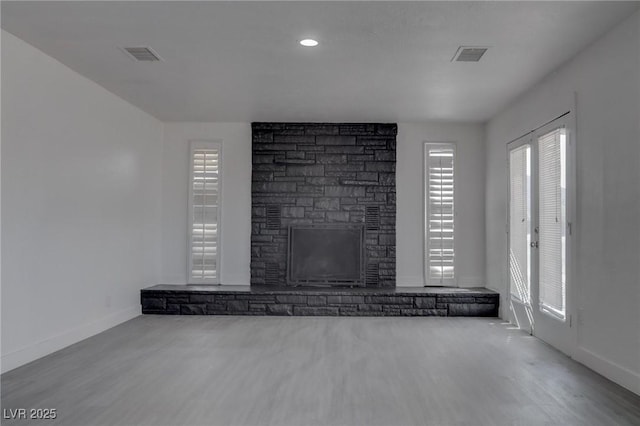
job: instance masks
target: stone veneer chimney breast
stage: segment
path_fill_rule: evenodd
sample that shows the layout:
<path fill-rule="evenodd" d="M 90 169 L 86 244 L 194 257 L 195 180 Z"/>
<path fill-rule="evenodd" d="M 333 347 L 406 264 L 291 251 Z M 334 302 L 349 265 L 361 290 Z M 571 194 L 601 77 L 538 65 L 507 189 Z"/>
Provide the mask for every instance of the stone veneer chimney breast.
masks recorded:
<path fill-rule="evenodd" d="M 365 230 L 366 287 L 395 287 L 395 249 L 396 193 L 395 180 L 397 124 L 351 123 L 252 123 L 252 220 L 251 243 L 251 285 L 286 285 L 288 230 L 290 225 L 363 225 Z"/>

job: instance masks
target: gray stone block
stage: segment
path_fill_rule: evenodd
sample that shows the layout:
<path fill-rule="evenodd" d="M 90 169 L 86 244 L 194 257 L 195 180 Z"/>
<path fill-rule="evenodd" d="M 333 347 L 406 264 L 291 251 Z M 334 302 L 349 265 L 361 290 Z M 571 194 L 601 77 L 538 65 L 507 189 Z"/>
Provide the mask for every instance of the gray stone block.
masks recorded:
<path fill-rule="evenodd" d="M 289 159 L 304 159 L 307 157 L 306 156 L 305 152 L 301 151 L 287 151 L 286 154 L 286 158 Z"/>
<path fill-rule="evenodd" d="M 344 222 L 349 222 L 349 212 L 342 212 L 328 211 L 325 216 L 327 223 Z"/>
<path fill-rule="evenodd" d="M 248 311 L 249 307 L 249 302 L 245 300 L 232 300 L 234 301 L 229 301 L 227 304 L 227 310 L 230 311 L 237 312 L 244 311 Z"/>
<path fill-rule="evenodd" d="M 297 184 L 293 182 L 253 182 L 252 185 L 252 192 L 270 192 L 291 193 L 295 193 L 297 189 Z"/>
<path fill-rule="evenodd" d="M 336 307 L 314 307 L 294 306 L 294 315 L 301 316 L 337 316 L 339 313 L 339 309 Z"/>
<path fill-rule="evenodd" d="M 163 314 L 174 315 L 179 315 L 180 313 L 180 304 L 171 304 L 167 303 L 167 305 L 166 309 L 162 312 Z"/>
<path fill-rule="evenodd" d="M 274 159 L 274 155 L 253 155 L 252 160 L 254 165 L 255 164 L 269 164 L 273 163 Z"/>
<path fill-rule="evenodd" d="M 357 187 L 332 186 L 331 186 L 324 187 L 324 192 L 325 196 L 330 197 L 365 197 L 365 188 Z"/>
<path fill-rule="evenodd" d="M 317 145 L 355 145 L 356 141 L 356 138 L 352 136 L 316 136 L 315 141 Z"/>
<path fill-rule="evenodd" d="M 299 184 L 298 187 L 298 194 L 303 196 L 316 195 L 323 195 L 324 193 L 324 187 L 322 186 L 308 185 L 303 185 Z"/>
<path fill-rule="evenodd" d="M 282 315 L 289 316 L 293 315 L 293 306 L 288 304 L 269 304 L 267 305 L 266 306 L 266 312 L 271 315 Z"/>
<path fill-rule="evenodd" d="M 364 304 L 364 296 L 340 295 L 328 295 L 327 298 L 327 303 L 332 305 L 337 304 Z"/>
<path fill-rule="evenodd" d="M 374 156 L 375 154 L 375 160 L 378 161 L 396 161 L 396 155 L 395 151 L 380 150 L 376 150 Z"/>
<path fill-rule="evenodd" d="M 276 295 L 276 300 L 278 303 L 289 304 L 306 304 L 307 302 L 307 296 L 299 295 Z"/>
<path fill-rule="evenodd" d="M 378 182 L 379 176 L 380 175 L 376 172 L 360 172 L 356 173 L 356 179 L 362 181 L 374 182 Z"/>
<path fill-rule="evenodd" d="M 365 164 L 365 171 L 372 171 L 391 172 L 395 172 L 395 162 L 368 162 L 366 163 Z"/>
<path fill-rule="evenodd" d="M 177 305 L 185 303 L 189 303 L 189 298 L 188 294 L 183 296 L 167 296 L 166 298 L 166 302 L 167 306 L 170 304 L 177 304 Z"/>
<path fill-rule="evenodd" d="M 236 295 L 236 300 L 248 300 L 251 302 L 260 302 L 262 303 L 267 302 L 271 302 L 271 303 L 275 302 L 275 296 L 273 295 L 250 294 L 249 294 L 245 294 L 247 295 Z"/>
<path fill-rule="evenodd" d="M 371 186 L 372 182 L 363 181 L 346 179 L 344 179 L 340 181 L 341 184 L 347 186 Z M 374 183 L 372 184 L 377 184 L 377 182 L 373 182 Z"/>
<path fill-rule="evenodd" d="M 334 177 L 306 177 L 305 180 L 306 183 L 312 185 L 337 185 L 338 183 L 338 178 Z"/>
<path fill-rule="evenodd" d="M 252 170 L 255 171 L 267 171 L 280 172 L 284 172 L 287 166 L 283 165 L 273 164 L 254 164 Z"/>
<path fill-rule="evenodd" d="M 451 316 L 497 316 L 497 305 L 491 304 L 487 304 L 465 303 L 461 304 L 453 303 L 448 304 L 448 315 Z"/>
<path fill-rule="evenodd" d="M 382 305 L 376 304 L 371 304 L 367 303 L 369 304 L 364 304 L 358 305 L 358 310 L 364 312 L 382 312 Z"/>
<path fill-rule="evenodd" d="M 376 124 L 375 127 L 375 133 L 379 135 L 384 135 L 393 136 L 397 135 L 397 124 L 393 123 L 385 124 L 387 123 L 383 124 Z"/>
<path fill-rule="evenodd" d="M 365 302 L 368 303 L 388 305 L 413 305 L 413 298 L 409 296 L 398 296 L 392 295 L 394 296 L 365 296 Z"/>
<path fill-rule="evenodd" d="M 349 163 L 358 162 L 373 161 L 375 156 L 371 155 L 349 155 L 348 157 L 348 161 Z"/>
<path fill-rule="evenodd" d="M 287 158 L 287 159 L 279 160 L 276 162 L 280 164 L 291 165 L 312 165 L 316 163 L 317 162 L 313 159 L 304 159 Z"/>
<path fill-rule="evenodd" d="M 363 146 L 370 147 L 375 146 L 386 147 L 387 143 L 387 138 L 383 138 L 377 137 L 379 138 L 358 138 L 357 145 L 361 145 Z"/>
<path fill-rule="evenodd" d="M 352 316 L 357 315 L 359 311 L 358 312 L 357 306 L 340 306 L 339 309 L 339 315 L 342 316 Z"/>
<path fill-rule="evenodd" d="M 316 159 L 317 163 L 322 164 L 347 164 L 347 155 L 341 154 L 317 154 Z"/>
<path fill-rule="evenodd" d="M 327 305 L 327 296 L 314 296 L 310 295 L 307 299 L 307 305 L 310 306 L 323 306 Z"/>
<path fill-rule="evenodd" d="M 382 245 L 395 245 L 395 234 L 380 234 L 379 237 L 379 244 Z"/>
<path fill-rule="evenodd" d="M 306 126 L 305 133 L 309 135 L 339 135 L 339 127 L 336 125 L 310 125 Z"/>
<path fill-rule="evenodd" d="M 296 199 L 296 205 L 299 206 L 308 207 L 312 207 L 314 204 L 314 198 L 308 197 L 301 197 Z"/>
<path fill-rule="evenodd" d="M 374 196 L 375 201 L 379 202 L 386 203 L 387 199 L 387 194 L 385 193 L 375 193 Z M 380 220 L 380 222 L 381 224 L 384 220 L 382 217 Z M 395 223 L 395 220 L 392 222 Z"/>
<path fill-rule="evenodd" d="M 321 223 L 325 221 L 325 212 L 319 211 L 308 211 L 310 212 L 305 212 L 305 217 L 313 220 Z"/>
<path fill-rule="evenodd" d="M 395 173 L 380 173 L 379 177 L 379 181 L 380 185 L 385 185 L 389 186 L 394 185 L 396 184 L 395 175 Z"/>
<path fill-rule="evenodd" d="M 142 296 L 142 307 L 143 311 L 146 310 L 166 310 L 166 299 L 163 297 L 154 297 Z"/>
<path fill-rule="evenodd" d="M 415 305 L 417 308 L 424 309 L 435 309 L 436 307 L 436 298 L 434 297 L 422 297 L 416 296 L 415 299 Z"/>
<path fill-rule="evenodd" d="M 497 295 L 479 296 L 475 296 L 474 299 L 475 303 L 490 303 L 497 304 L 499 299 L 499 295 L 495 294 Z"/>
<path fill-rule="evenodd" d="M 365 163 L 359 163 L 355 164 L 331 164 L 325 165 L 325 173 L 334 172 L 355 172 L 364 171 Z M 355 180 L 355 173 L 353 177 Z"/>
<path fill-rule="evenodd" d="M 371 135 L 375 134 L 375 124 L 344 124 L 339 126 L 340 134 L 343 135 Z"/>
<path fill-rule="evenodd" d="M 252 122 L 251 125 L 253 131 L 257 131 L 262 130 L 264 131 L 269 130 L 281 130 L 285 128 L 285 123 L 267 122 Z"/>
<path fill-rule="evenodd" d="M 204 304 L 184 304 L 180 306 L 180 314 L 183 315 L 206 315 L 206 305 Z"/>
<path fill-rule="evenodd" d="M 401 308 L 400 311 L 401 315 L 406 316 L 436 316 L 440 315 L 439 311 L 436 309 L 427 309 Z"/>
<path fill-rule="evenodd" d="M 210 303 L 214 303 L 214 297 L 216 296 L 209 294 L 191 294 L 189 297 L 189 303 L 195 304 Z"/>
<path fill-rule="evenodd" d="M 273 172 L 261 171 L 253 171 L 252 176 L 252 181 L 257 182 L 264 182 L 273 181 L 274 179 L 274 174 Z"/>
<path fill-rule="evenodd" d="M 207 314 L 218 314 L 222 313 L 226 311 L 226 303 L 216 303 L 214 304 L 207 304 L 206 306 L 206 310 Z"/>
<path fill-rule="evenodd" d="M 253 144 L 254 153 L 269 152 L 279 151 L 296 150 L 296 144 L 288 144 L 273 143 L 269 144 Z"/>
<path fill-rule="evenodd" d="M 254 131 L 252 137 L 253 144 L 254 143 L 269 143 L 273 142 L 273 132 L 269 131 Z"/>
<path fill-rule="evenodd" d="M 281 216 L 284 218 L 304 218 L 305 212 L 305 211 L 304 207 L 296 207 L 284 206 L 286 207 L 282 207 Z"/>
<path fill-rule="evenodd" d="M 265 207 L 252 207 L 252 212 L 251 210 L 252 218 L 253 219 L 266 217 L 266 211 Z"/>
<path fill-rule="evenodd" d="M 326 153 L 333 153 L 354 154 L 364 154 L 364 150 L 365 148 L 361 146 L 328 146 L 324 149 Z"/>
<path fill-rule="evenodd" d="M 443 297 L 437 296 L 437 299 L 438 303 L 450 303 L 467 304 L 471 303 L 471 304 L 475 303 L 475 299 L 474 297 L 452 296 L 447 296 Z"/>
<path fill-rule="evenodd" d="M 320 165 L 299 166 L 293 165 L 295 166 L 288 166 L 286 172 L 287 176 L 324 176 L 324 166 Z"/>
<path fill-rule="evenodd" d="M 291 145 L 295 147 L 296 144 L 314 144 L 316 137 L 311 135 L 289 135 L 276 132 L 273 137 L 274 144 L 282 145 L 286 146 Z"/>

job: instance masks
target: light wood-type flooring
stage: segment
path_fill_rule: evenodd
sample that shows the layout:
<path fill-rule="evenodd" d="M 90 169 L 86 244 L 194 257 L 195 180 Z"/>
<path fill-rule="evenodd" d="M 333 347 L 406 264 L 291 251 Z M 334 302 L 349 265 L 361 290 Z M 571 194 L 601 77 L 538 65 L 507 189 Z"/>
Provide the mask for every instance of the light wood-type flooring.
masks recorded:
<path fill-rule="evenodd" d="M 56 420 L 3 420 L 2 425 L 77 425 L 413 425 L 566 425 L 587 426 L 640 425 L 640 397 L 609 381 L 538 340 L 493 318 L 280 317 L 150 316 L 142 316 L 2 376 L 2 409 L 56 408 Z"/>

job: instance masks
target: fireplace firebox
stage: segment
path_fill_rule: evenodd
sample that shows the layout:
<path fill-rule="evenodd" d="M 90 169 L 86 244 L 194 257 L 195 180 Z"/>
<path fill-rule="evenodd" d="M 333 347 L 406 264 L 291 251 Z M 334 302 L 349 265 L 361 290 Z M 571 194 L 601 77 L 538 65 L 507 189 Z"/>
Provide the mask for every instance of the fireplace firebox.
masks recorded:
<path fill-rule="evenodd" d="M 287 266 L 287 279 L 289 285 L 358 286 L 365 286 L 364 226 L 333 225 L 299 226 L 293 224 L 289 229 L 289 236 Z"/>

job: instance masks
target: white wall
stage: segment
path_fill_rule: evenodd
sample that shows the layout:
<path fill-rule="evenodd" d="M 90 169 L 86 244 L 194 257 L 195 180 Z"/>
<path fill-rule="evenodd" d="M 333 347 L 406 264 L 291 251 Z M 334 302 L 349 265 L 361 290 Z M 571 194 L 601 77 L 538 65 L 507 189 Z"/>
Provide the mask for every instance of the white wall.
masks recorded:
<path fill-rule="evenodd" d="M 397 263 L 397 286 L 424 286 L 423 261 L 424 250 L 423 235 L 424 230 L 423 169 L 423 150 L 424 142 L 456 142 L 456 241 L 456 266 L 459 286 L 464 287 L 484 286 L 485 241 L 484 228 L 485 217 L 484 194 L 485 163 L 483 150 L 484 126 L 475 124 L 437 123 L 400 123 L 398 127 L 396 180 L 397 190 L 397 221 L 396 225 Z"/>
<path fill-rule="evenodd" d="M 635 392 L 640 393 L 640 129 L 640 12 L 634 15 L 545 79 L 489 122 L 487 128 L 486 228 L 487 238 L 487 285 L 502 292 L 502 306 L 507 300 L 506 225 L 506 143 L 552 118 L 565 110 L 575 91 L 577 95 L 577 141 L 576 145 L 577 163 L 576 273 L 574 282 L 576 291 L 578 340 L 574 358 Z"/>
<path fill-rule="evenodd" d="M 223 188 L 221 280 L 223 284 L 248 284 L 250 280 L 251 138 L 250 123 L 166 123 L 164 130 L 163 175 L 163 246 L 161 283 L 185 284 L 187 279 L 187 228 L 188 146 L 189 140 L 206 139 L 223 141 Z M 420 124 L 400 123 L 397 150 L 397 260 L 398 285 L 424 285 L 422 269 L 422 149 L 424 141 L 455 141 L 458 145 L 459 176 L 459 238 L 466 243 L 458 246 L 460 285 L 473 286 L 483 285 L 484 271 L 484 219 L 483 184 L 484 180 L 483 129 L 482 125 L 444 124 Z"/>
<path fill-rule="evenodd" d="M 251 180 L 251 123 L 165 123 L 164 128 L 162 179 L 162 263 L 161 284 L 187 284 L 187 219 L 189 165 L 189 140 L 222 140 L 222 173 L 221 254 L 220 276 L 223 285 L 248 285 L 250 281 Z"/>
<path fill-rule="evenodd" d="M 2 370 L 6 371 L 99 332 L 139 314 L 139 288 L 157 283 L 160 254 L 160 166 L 162 126 L 160 122 L 8 33 L 2 32 L 2 39 L 2 189 Z"/>

